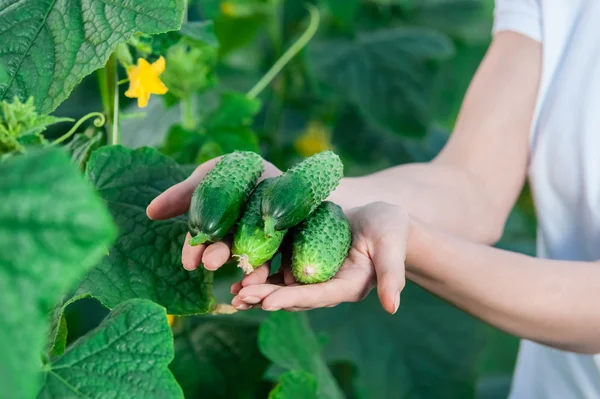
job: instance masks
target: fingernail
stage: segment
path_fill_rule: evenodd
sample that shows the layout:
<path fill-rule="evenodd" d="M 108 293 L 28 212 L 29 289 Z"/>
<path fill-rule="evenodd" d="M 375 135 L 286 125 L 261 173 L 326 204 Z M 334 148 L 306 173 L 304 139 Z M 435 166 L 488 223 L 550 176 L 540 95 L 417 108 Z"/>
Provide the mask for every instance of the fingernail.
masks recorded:
<path fill-rule="evenodd" d="M 260 298 L 252 296 L 247 296 L 249 297 L 245 297 L 239 298 L 246 302 L 252 304 L 256 304 L 260 302 Z"/>
<path fill-rule="evenodd" d="M 245 304 L 241 304 L 237 306 L 235 306 L 235 309 L 240 310 L 246 310 L 250 308 L 250 306 Z"/>
<path fill-rule="evenodd" d="M 394 312 L 391 314 L 395 314 L 397 311 L 399 307 L 400 301 L 400 291 L 398 291 L 396 297 L 394 305 Z"/>
<path fill-rule="evenodd" d="M 263 307 L 263 310 L 268 311 L 277 311 L 281 308 L 275 307 Z"/>

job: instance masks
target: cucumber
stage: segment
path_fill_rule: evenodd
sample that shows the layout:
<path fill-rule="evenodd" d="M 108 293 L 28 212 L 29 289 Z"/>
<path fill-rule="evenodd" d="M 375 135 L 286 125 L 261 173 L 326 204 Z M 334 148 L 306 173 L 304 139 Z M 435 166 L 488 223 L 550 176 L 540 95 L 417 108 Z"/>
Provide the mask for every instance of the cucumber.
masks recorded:
<path fill-rule="evenodd" d="M 338 155 L 331 151 L 326 150 L 305 159 L 275 179 L 277 180 L 267 188 L 263 196 L 261 207 L 262 215 L 265 226 L 265 235 L 271 236 L 277 231 L 285 230 L 294 227 L 308 217 L 329 195 L 338 185 L 343 175 L 343 165 Z"/>
<path fill-rule="evenodd" d="M 276 231 L 271 237 L 267 237 L 264 232 L 264 224 L 261 215 L 261 202 L 265 189 L 274 182 L 275 178 L 267 178 L 259 183 L 251 195 L 243 215 L 237 225 L 237 229 L 234 235 L 232 250 L 233 257 L 237 258 L 239 267 L 243 270 L 245 274 L 249 274 L 256 268 L 271 259 L 275 254 L 279 248 L 288 230 Z"/>
<path fill-rule="evenodd" d="M 306 220 L 293 229 L 292 256 L 291 266 L 293 275 L 298 282 L 308 284 L 323 282 L 327 281 L 335 275 L 347 257 L 351 244 L 351 232 L 349 222 L 340 206 L 330 201 L 324 201 L 318 207 Z"/>
<path fill-rule="evenodd" d="M 188 227 L 192 237 L 188 242 L 192 247 L 207 242 L 213 242 L 221 240 L 232 229 L 239 218 L 247 200 L 264 168 L 263 160 L 258 154 L 248 151 L 235 151 L 223 156 L 194 190 L 190 205 Z"/>

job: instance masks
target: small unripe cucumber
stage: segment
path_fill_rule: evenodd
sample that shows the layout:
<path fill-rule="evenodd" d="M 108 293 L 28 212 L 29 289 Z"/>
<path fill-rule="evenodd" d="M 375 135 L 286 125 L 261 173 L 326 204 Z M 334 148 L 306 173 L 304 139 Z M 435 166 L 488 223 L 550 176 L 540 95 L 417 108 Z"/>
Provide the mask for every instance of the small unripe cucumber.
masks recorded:
<path fill-rule="evenodd" d="M 351 229 L 347 218 L 339 205 L 329 201 L 324 201 L 319 206 L 309 217 L 298 226 L 294 228 L 292 248 L 292 273 L 297 281 L 306 284 L 324 282 L 332 278 L 337 272 L 347 257 L 351 244 Z"/>
<path fill-rule="evenodd" d="M 235 224 L 244 208 L 246 202 L 264 168 L 263 160 L 257 153 L 246 151 L 236 151 L 223 156 L 209 172 L 196 188 L 191 199 L 188 224 L 189 230 L 193 237 L 188 241 L 191 246 L 199 245 L 206 242 L 214 242 L 223 239 Z"/>
<path fill-rule="evenodd" d="M 247 274 L 251 273 L 254 269 L 271 259 L 275 254 L 279 248 L 288 230 L 276 231 L 271 237 L 267 237 L 264 232 L 264 223 L 261 216 L 261 202 L 265 189 L 274 182 L 275 178 L 267 178 L 259 183 L 251 195 L 247 203 L 244 213 L 237 226 L 233 241 L 232 250 L 233 257 L 238 258 L 238 266 Z"/>
<path fill-rule="evenodd" d="M 261 207 L 262 214 L 265 225 L 265 232 L 267 236 L 273 235 L 275 231 L 288 229 L 297 225 L 309 216 L 330 194 L 338 185 L 343 175 L 343 165 L 338 155 L 330 151 L 324 151 L 305 159 L 276 178 L 275 182 L 267 188 L 263 196 Z"/>

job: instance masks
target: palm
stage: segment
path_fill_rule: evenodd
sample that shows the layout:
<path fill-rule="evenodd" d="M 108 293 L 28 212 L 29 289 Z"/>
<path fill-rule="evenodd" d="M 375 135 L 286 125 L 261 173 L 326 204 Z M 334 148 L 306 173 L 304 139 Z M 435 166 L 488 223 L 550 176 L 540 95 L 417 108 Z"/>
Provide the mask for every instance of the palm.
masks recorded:
<path fill-rule="evenodd" d="M 387 209 L 386 205 L 374 204 L 347 212 L 353 232 L 352 246 L 346 260 L 336 275 L 328 282 L 306 285 L 298 284 L 292 277 L 289 266 L 284 264 L 282 271 L 268 278 L 268 265 L 263 266 L 232 287 L 232 293 L 237 294 L 231 303 L 240 310 L 260 306 L 266 310 L 274 310 L 283 309 L 293 311 L 335 306 L 343 302 L 355 302 L 363 299 L 377 283 L 380 297 L 385 308 L 392 313 L 397 309 L 397 297 L 404 284 L 404 268 L 403 270 L 405 233 L 403 218 L 392 218 L 381 212 L 382 208 Z M 384 244 L 385 248 L 379 249 Z"/>

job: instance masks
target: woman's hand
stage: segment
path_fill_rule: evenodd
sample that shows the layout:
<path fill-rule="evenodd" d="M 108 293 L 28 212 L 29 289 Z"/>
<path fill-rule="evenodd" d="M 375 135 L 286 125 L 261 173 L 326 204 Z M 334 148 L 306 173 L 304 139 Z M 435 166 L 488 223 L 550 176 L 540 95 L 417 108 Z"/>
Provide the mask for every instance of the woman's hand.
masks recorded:
<path fill-rule="evenodd" d="M 219 161 L 220 157 L 218 157 L 199 165 L 191 175 L 185 180 L 171 187 L 154 199 L 147 208 L 147 214 L 150 219 L 157 220 L 162 220 L 172 218 L 188 212 L 193 192 L 197 186 L 207 174 L 215 165 Z M 230 253 L 231 243 L 227 241 L 223 241 L 210 244 L 206 244 L 192 247 L 187 243 L 191 236 L 188 232 L 182 250 L 182 263 L 184 268 L 188 270 L 195 270 L 202 262 L 207 270 L 216 270 L 230 259 Z M 280 175 L 282 172 L 271 163 L 264 161 L 264 171 L 259 180 Z"/>
<path fill-rule="evenodd" d="M 362 300 L 376 285 L 379 298 L 384 309 L 393 314 L 397 311 L 400 301 L 400 294 L 405 284 L 404 260 L 410 220 L 408 214 L 399 207 L 385 203 L 378 202 L 346 211 L 352 230 L 352 245 L 348 257 L 336 275 L 330 280 L 323 283 L 304 285 L 296 283 L 287 262 L 289 254 L 283 254 L 284 263 L 281 272 L 269 277 L 269 265 L 263 265 L 241 281 L 232 286 L 232 293 L 237 294 L 232 301 L 232 305 L 240 311 L 254 307 L 261 307 L 265 310 L 283 310 L 294 311 L 335 306 L 343 302 L 356 302 Z"/>

